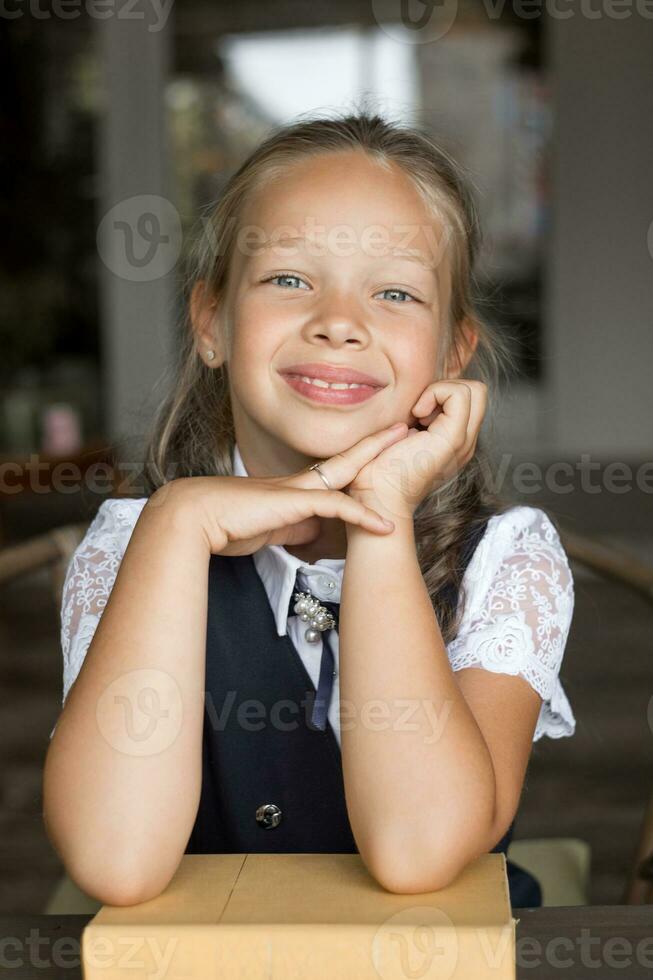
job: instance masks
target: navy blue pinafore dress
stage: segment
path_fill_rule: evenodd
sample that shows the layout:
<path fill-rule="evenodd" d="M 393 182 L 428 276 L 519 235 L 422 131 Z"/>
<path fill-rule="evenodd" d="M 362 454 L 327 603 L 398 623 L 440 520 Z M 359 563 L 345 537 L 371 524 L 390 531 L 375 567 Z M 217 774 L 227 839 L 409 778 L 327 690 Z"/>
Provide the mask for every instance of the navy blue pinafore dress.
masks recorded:
<path fill-rule="evenodd" d="M 323 732 L 310 725 L 316 689 L 289 635 L 278 636 L 270 602 L 251 555 L 241 556 L 212 555 L 209 562 L 205 702 L 202 753 L 202 785 L 198 813 L 184 853 L 358 853 L 346 808 L 340 746 L 329 722 Z M 541 889 L 535 877 L 510 861 L 506 861 L 512 907 L 541 906 Z M 487 516 L 473 526 L 460 555 L 463 572 L 486 528 Z M 515 822 L 491 851 L 507 853 Z M 444 599 L 455 607 L 457 592 L 451 587 Z"/>

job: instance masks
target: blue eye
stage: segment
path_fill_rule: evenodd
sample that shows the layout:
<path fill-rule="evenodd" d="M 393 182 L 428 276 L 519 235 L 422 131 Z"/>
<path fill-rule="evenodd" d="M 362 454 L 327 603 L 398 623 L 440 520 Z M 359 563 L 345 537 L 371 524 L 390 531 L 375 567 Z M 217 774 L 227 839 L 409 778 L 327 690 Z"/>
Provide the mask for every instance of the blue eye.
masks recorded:
<path fill-rule="evenodd" d="M 263 280 L 263 282 L 270 282 L 274 283 L 277 280 L 295 281 L 297 283 L 306 283 L 303 279 L 295 274 L 287 273 L 280 273 Z M 406 291 L 396 288 L 389 288 L 381 291 L 381 294 L 390 293 L 405 297 L 410 301 L 419 302 L 416 298 Z M 295 288 L 287 286 L 282 286 L 282 288 Z M 403 304 L 406 300 L 399 301 Z"/>
<path fill-rule="evenodd" d="M 416 300 L 412 295 L 405 291 L 397 288 L 389 288 L 382 291 L 382 293 L 392 293 L 397 294 L 408 297 L 412 300 Z M 402 300 L 401 302 L 406 302 Z"/>
<path fill-rule="evenodd" d="M 274 280 L 284 279 L 289 280 L 294 280 L 298 282 L 305 282 L 299 276 L 292 274 L 281 273 L 262 281 L 267 282 L 274 282 Z"/>

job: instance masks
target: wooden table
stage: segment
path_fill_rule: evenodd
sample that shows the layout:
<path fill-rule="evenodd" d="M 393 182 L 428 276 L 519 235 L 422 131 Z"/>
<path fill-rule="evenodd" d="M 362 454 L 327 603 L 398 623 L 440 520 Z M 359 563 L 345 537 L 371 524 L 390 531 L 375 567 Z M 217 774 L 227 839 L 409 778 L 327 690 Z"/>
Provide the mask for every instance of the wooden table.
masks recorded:
<path fill-rule="evenodd" d="M 653 905 L 626 906 L 587 906 L 514 909 L 512 914 L 517 920 L 517 979 L 522 980 L 641 980 L 648 977 L 653 980 Z M 92 915 L 1 915 L 0 920 L 0 977 L 18 980 L 81 980 L 80 955 L 81 932 Z"/>

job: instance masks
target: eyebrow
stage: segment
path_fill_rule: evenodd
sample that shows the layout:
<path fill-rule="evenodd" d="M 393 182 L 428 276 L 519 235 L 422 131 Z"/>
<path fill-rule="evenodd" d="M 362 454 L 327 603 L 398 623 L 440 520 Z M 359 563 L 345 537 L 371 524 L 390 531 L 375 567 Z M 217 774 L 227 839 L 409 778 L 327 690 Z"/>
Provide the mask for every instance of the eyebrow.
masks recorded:
<path fill-rule="evenodd" d="M 376 256 L 372 256 L 378 258 L 386 258 L 388 254 L 394 256 L 406 259 L 420 265 L 429 271 L 435 272 L 435 267 L 433 263 L 428 261 L 421 250 L 417 249 L 404 249 L 397 248 L 389 250 L 386 255 Z M 282 245 L 288 242 L 297 242 L 304 244 L 308 241 L 304 236 L 284 236 L 283 238 L 269 239 L 257 247 L 256 255 L 276 245 Z"/>

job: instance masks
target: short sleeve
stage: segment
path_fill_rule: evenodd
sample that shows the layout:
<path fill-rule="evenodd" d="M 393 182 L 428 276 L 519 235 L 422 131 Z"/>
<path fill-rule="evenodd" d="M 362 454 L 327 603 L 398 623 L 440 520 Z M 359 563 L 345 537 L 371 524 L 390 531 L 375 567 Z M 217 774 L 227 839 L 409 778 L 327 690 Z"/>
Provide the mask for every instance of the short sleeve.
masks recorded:
<path fill-rule="evenodd" d="M 119 567 L 138 517 L 148 498 L 129 499 L 125 498 L 111 498 L 102 502 L 82 541 L 77 546 L 68 565 L 64 579 L 60 611 L 61 645 L 63 660 L 63 705 L 78 674 L 115 582 Z"/>
<path fill-rule="evenodd" d="M 479 667 L 490 671 L 522 676 L 540 695 L 542 703 L 533 739 L 537 740 L 543 735 L 555 738 L 574 735 L 575 718 L 559 678 L 559 673 L 572 620 L 574 601 L 573 579 L 568 560 L 556 529 L 544 511 L 536 507 L 516 506 L 491 518 L 464 574 L 462 584 L 465 595 L 464 610 L 458 633 L 447 647 L 452 669 Z"/>

